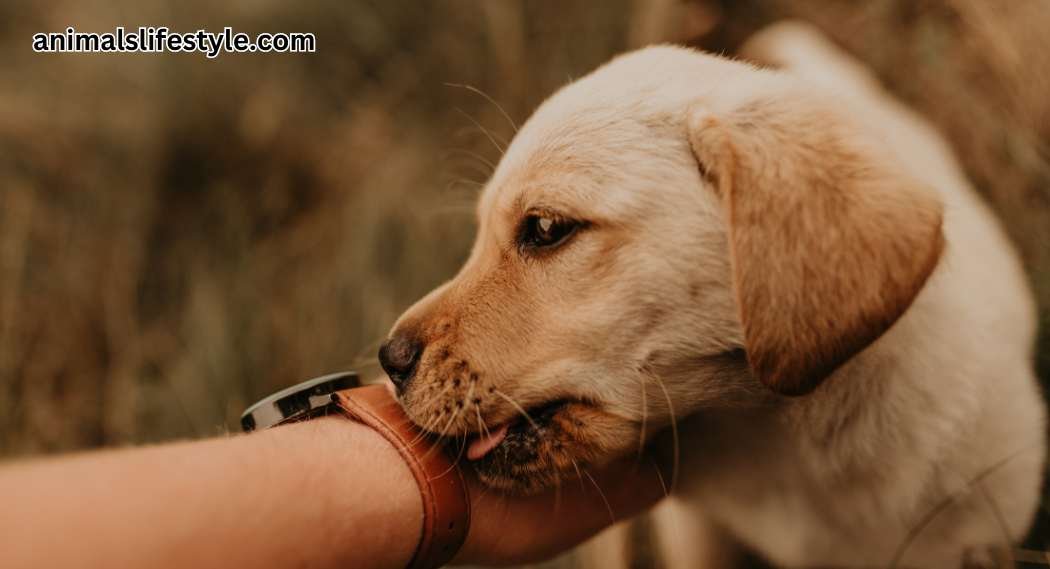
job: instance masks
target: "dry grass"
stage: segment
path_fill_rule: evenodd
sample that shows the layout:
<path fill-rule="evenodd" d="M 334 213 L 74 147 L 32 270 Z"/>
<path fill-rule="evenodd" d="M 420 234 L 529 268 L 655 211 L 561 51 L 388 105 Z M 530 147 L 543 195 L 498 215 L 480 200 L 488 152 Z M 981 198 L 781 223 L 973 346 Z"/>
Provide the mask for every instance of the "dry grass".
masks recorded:
<path fill-rule="evenodd" d="M 566 17 L 555 3 L 518 7 L 511 3 L 453 2 L 410 10 L 387 3 L 322 2 L 310 8 L 281 2 L 255 3 L 250 13 L 226 4 L 195 2 L 161 5 L 124 1 L 102 11 L 73 1 L 54 5 L 20 2 L 1 4 L 0 125 L 0 451 L 9 456 L 215 433 L 232 425 L 245 403 L 278 387 L 329 370 L 371 366 L 377 340 L 407 304 L 451 274 L 465 256 L 473 231 L 472 198 L 498 155 L 468 115 L 505 140 L 513 132 L 497 109 L 477 94 L 444 83 L 474 84 L 498 99 L 519 122 L 546 93 L 625 48 L 625 7 L 610 6 L 609 17 L 593 18 L 580 2 Z M 75 27 L 95 31 L 160 23 L 185 31 L 229 25 L 244 31 L 310 31 L 318 34 L 319 52 L 311 55 L 225 55 L 212 62 L 198 55 L 37 55 L 28 50 L 31 33 Z"/>
<path fill-rule="evenodd" d="M 875 68 L 887 85 L 935 120 L 957 147 L 971 176 L 1001 214 L 1024 254 L 1041 300 L 1045 324 L 1050 321 L 1050 98 L 1050 8 L 1039 0 L 1009 2 L 878 0 L 872 2 L 749 0 L 696 1 L 534 2 L 447 1 L 435 3 L 261 1 L 250 3 L 115 1 L 105 9 L 71 1 L 0 0 L 0 294 L 0 455 L 11 456 L 211 434 L 231 428 L 243 406 L 262 394 L 306 377 L 348 367 L 372 369 L 376 342 L 405 305 L 452 274 L 465 255 L 474 229 L 470 201 L 499 154 L 467 115 L 504 140 L 513 132 L 500 112 L 480 95 L 444 83 L 472 84 L 494 97 L 518 123 L 549 92 L 628 47 L 655 40 L 684 40 L 716 50 L 731 50 L 756 27 L 785 14 L 813 20 Z M 29 48 L 32 33 L 75 27 L 94 31 L 159 24 L 181 31 L 231 26 L 241 31 L 311 31 L 318 36 L 318 53 L 310 55 L 224 55 L 212 62 L 199 55 L 36 55 Z M 1043 341 L 1042 374 L 1050 375 L 1050 341 Z"/>

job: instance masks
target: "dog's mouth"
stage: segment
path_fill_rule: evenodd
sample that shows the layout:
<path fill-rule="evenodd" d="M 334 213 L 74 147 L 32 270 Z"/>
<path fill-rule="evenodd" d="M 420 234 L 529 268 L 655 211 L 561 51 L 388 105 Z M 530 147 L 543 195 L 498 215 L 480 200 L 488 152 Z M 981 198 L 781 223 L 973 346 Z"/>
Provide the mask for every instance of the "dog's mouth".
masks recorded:
<path fill-rule="evenodd" d="M 491 431 L 484 434 L 477 434 L 468 438 L 468 446 L 466 452 L 468 460 L 475 461 L 481 459 L 492 450 L 505 440 L 509 430 L 510 423 L 503 423 Z"/>
<path fill-rule="evenodd" d="M 492 487 L 513 493 L 530 494 L 558 485 L 569 476 L 576 476 L 587 467 L 613 458 L 622 450 L 617 443 L 634 440 L 625 421 L 604 412 L 597 404 L 575 399 L 559 399 L 529 409 L 512 420 L 484 428 L 481 432 L 468 435 L 465 448 L 466 457 L 483 483 Z"/>
<path fill-rule="evenodd" d="M 491 427 L 485 427 L 483 431 L 469 435 L 467 439 L 466 456 L 469 461 L 478 461 L 484 458 L 501 445 L 505 443 L 512 446 L 519 445 L 529 437 L 537 435 L 548 426 L 553 416 L 570 404 L 573 400 L 559 399 L 531 409 L 510 420 Z"/>

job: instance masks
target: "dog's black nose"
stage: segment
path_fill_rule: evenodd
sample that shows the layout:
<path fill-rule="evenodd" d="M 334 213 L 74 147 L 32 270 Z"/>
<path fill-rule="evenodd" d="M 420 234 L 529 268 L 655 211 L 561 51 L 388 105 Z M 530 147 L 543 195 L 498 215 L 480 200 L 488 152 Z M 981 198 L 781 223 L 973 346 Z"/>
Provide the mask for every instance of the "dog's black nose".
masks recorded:
<path fill-rule="evenodd" d="M 405 388 L 414 375 L 419 358 L 423 350 L 421 343 L 405 335 L 395 335 L 383 343 L 378 354 L 381 365 L 392 381 L 399 392 Z"/>

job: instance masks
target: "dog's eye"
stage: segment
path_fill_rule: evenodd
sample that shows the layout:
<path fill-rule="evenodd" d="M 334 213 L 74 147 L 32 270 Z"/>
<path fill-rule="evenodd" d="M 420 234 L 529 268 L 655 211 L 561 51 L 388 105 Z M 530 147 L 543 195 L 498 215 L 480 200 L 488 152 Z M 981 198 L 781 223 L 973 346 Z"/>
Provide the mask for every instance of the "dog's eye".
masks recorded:
<path fill-rule="evenodd" d="M 523 250 L 534 249 L 548 249 L 556 247 L 564 243 L 573 235 L 580 225 L 576 220 L 562 219 L 550 215 L 540 214 L 534 214 L 526 217 L 523 221 L 518 237 L 518 244 Z"/>

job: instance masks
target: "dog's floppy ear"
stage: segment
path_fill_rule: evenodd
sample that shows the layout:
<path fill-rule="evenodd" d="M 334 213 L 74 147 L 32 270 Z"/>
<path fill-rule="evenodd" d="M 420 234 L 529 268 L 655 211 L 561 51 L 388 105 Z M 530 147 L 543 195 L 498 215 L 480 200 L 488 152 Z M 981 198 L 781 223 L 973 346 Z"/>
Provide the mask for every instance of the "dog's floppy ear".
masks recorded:
<path fill-rule="evenodd" d="M 734 287 L 744 333 L 749 364 L 759 380 L 781 394 L 800 395 L 812 391 L 841 364 L 881 336 L 911 304 L 936 265 L 943 247 L 941 202 L 931 191 L 906 177 L 832 114 L 828 107 L 808 98 L 783 94 L 746 103 L 726 112 L 710 111 L 699 105 L 689 111 L 689 141 L 703 173 L 711 180 L 725 205 Z"/>

